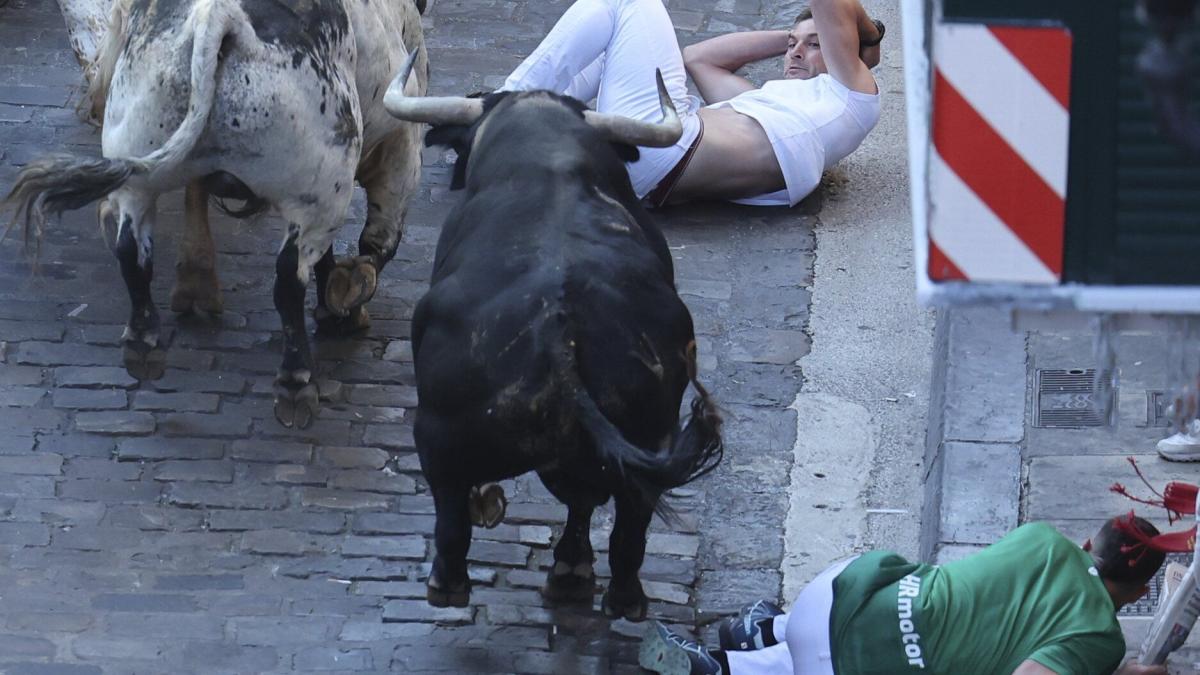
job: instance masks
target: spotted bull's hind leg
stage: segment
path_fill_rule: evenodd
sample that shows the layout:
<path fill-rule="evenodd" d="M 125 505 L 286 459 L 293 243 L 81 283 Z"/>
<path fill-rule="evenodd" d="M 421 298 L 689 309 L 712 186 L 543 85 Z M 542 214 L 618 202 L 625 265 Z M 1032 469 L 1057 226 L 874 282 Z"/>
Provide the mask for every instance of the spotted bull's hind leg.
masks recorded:
<path fill-rule="evenodd" d="M 197 309 L 213 314 L 223 312 L 223 302 L 216 272 L 216 254 L 208 218 L 208 194 L 199 178 L 188 183 L 185 200 L 185 227 L 179 244 L 175 284 L 171 291 L 170 306 L 172 311 L 180 313 L 190 313 Z"/>
<path fill-rule="evenodd" d="M 351 310 L 344 316 L 337 315 L 327 307 L 325 299 L 328 292 L 330 278 L 336 270 L 345 268 L 338 266 L 331 246 L 326 251 L 315 265 L 316 288 L 318 301 L 314 313 L 318 335 L 335 336 L 351 335 L 366 330 L 369 326 L 369 316 L 364 305 L 360 305 Z M 339 273 L 339 279 L 345 281 L 345 273 Z"/>
<path fill-rule="evenodd" d="M 116 231 L 114 249 L 131 301 L 131 314 L 122 337 L 124 363 L 130 375 L 140 380 L 153 380 L 161 378 L 165 372 L 166 352 L 160 341 L 160 320 L 152 299 L 150 287 L 153 276 L 153 230 L 156 196 L 130 190 L 121 190 L 109 197 L 101 209 L 102 226 L 107 231 Z"/>
<path fill-rule="evenodd" d="M 345 330 L 362 330 L 367 322 L 363 305 L 372 298 L 378 286 L 378 276 L 394 256 L 403 231 L 403 222 L 409 202 L 419 183 L 420 163 L 420 145 L 416 125 L 405 125 L 376 146 L 360 164 L 357 177 L 367 193 L 368 207 L 367 220 L 359 240 L 359 256 L 338 261 L 330 272 L 325 289 L 319 298 L 318 315 L 349 318 L 339 323 Z M 327 321 L 321 328 L 334 329 L 339 327 L 337 322 Z"/>
<path fill-rule="evenodd" d="M 308 281 L 317 262 L 329 247 L 348 200 L 340 199 L 333 203 L 310 206 L 281 206 L 280 211 L 288 223 L 287 235 L 277 257 L 274 301 L 281 320 L 284 346 L 283 359 L 274 384 L 276 419 L 286 427 L 308 428 L 318 411 L 318 391 L 315 379 L 315 364 L 305 327 L 304 302 Z"/>

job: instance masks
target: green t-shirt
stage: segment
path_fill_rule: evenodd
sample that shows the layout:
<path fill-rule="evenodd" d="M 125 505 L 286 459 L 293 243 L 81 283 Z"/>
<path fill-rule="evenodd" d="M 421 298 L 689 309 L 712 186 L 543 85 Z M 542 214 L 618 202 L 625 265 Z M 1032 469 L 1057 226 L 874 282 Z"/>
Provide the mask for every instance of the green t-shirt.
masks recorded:
<path fill-rule="evenodd" d="M 1046 524 L 1037 523 L 1019 527 L 995 544 L 970 557 L 941 566 L 911 563 L 893 553 L 873 552 L 854 561 L 835 579 L 830 631 L 835 672 L 839 675 L 898 675 L 904 673 L 928 673 L 932 675 L 1010 675 L 1024 661 L 1030 658 L 1060 675 L 1109 675 L 1119 666 L 1126 647 L 1112 601 L 1093 567 L 1090 555 Z"/>

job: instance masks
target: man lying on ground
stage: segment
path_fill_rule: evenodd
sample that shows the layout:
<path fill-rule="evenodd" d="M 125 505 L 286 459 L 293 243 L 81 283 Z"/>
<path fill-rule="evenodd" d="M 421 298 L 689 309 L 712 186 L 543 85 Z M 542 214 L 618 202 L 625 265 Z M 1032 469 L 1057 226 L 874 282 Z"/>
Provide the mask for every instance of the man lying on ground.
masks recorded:
<path fill-rule="evenodd" d="M 1166 556 L 1149 539 L 1159 533 L 1150 523 L 1131 514 L 1110 519 L 1083 549 L 1044 523 L 1026 524 L 975 555 L 940 566 L 912 563 L 891 552 L 873 552 L 833 565 L 804 588 L 787 615 L 765 601 L 751 605 L 719 628 L 721 649 L 707 649 L 657 624 L 645 637 L 640 654 L 641 666 L 664 675 L 897 675 L 905 672 L 938 675 L 1168 675 L 1165 666 L 1120 665 L 1127 647 L 1115 611 L 1143 596 Z"/>
<path fill-rule="evenodd" d="M 660 114 L 654 69 L 660 70 L 683 123 L 683 135 L 672 148 L 640 148 L 640 159 L 628 165 L 635 192 L 653 206 L 688 200 L 719 199 L 757 205 L 795 205 L 818 186 L 822 172 L 856 149 L 880 118 L 879 89 L 868 68 L 877 65 L 884 24 L 870 20 L 858 0 L 813 0 L 811 9 L 801 13 L 790 30 L 750 31 L 720 36 L 680 50 L 673 26 L 661 0 L 579 0 L 568 9 L 538 47 L 507 79 L 501 90 L 547 89 L 586 101 L 596 99 L 596 110 L 656 122 Z M 735 72 L 746 64 L 783 54 L 783 79 L 769 81 L 760 89 Z M 687 73 L 709 105 L 705 107 L 687 93 Z"/>

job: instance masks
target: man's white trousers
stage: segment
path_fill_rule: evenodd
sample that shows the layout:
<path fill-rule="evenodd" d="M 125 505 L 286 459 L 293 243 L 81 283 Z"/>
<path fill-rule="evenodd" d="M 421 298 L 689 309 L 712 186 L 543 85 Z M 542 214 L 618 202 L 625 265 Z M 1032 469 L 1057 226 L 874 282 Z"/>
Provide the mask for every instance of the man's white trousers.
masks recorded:
<path fill-rule="evenodd" d="M 544 89 L 568 95 L 585 102 L 595 99 L 598 112 L 618 114 L 644 121 L 659 122 L 661 114 L 656 87 L 655 69 L 661 70 L 665 84 L 683 123 L 683 134 L 676 144 L 668 148 L 640 148 L 640 160 L 628 165 L 631 181 L 638 196 L 643 197 L 652 190 L 682 157 L 700 131 L 700 122 L 696 114 L 700 102 L 688 94 L 682 56 L 671 20 L 661 0 L 578 0 L 563 15 L 539 46 L 507 79 L 501 89 L 510 91 Z"/>
<path fill-rule="evenodd" d="M 834 675 L 829 628 L 833 599 L 833 580 L 856 558 L 851 558 L 826 569 L 803 589 L 787 614 L 776 617 L 773 623 L 775 638 L 780 643 L 764 649 L 749 651 L 726 651 L 732 675 Z"/>

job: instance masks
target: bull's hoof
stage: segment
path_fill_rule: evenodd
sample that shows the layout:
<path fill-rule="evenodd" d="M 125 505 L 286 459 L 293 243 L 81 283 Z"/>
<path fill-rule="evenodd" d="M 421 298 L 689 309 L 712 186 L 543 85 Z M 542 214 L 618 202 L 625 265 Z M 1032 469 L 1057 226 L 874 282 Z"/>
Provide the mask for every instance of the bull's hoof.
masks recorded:
<path fill-rule="evenodd" d="M 170 308 L 174 313 L 189 314 L 199 310 L 209 314 L 219 314 L 223 312 L 223 300 L 215 270 L 177 265 L 176 281 L 170 293 Z"/>
<path fill-rule="evenodd" d="M 129 375 L 141 381 L 150 380 L 157 380 L 163 377 L 166 367 L 166 350 L 156 343 L 152 345 L 138 340 L 126 340 L 123 344 L 123 361 Z"/>
<path fill-rule="evenodd" d="M 468 506 L 470 519 L 473 525 L 490 529 L 496 527 L 502 520 L 506 512 L 507 500 L 502 486 L 495 483 L 488 483 L 481 486 L 471 487 Z"/>
<path fill-rule="evenodd" d="M 594 571 L 591 563 L 582 563 L 573 567 L 559 560 L 548 572 L 545 586 L 541 590 L 542 596 L 549 601 L 557 603 L 580 603 L 585 602 L 590 604 L 594 596 L 596 588 Z"/>
<path fill-rule="evenodd" d="M 623 618 L 632 622 L 640 622 L 646 619 L 648 612 L 648 600 L 642 591 L 628 595 L 615 593 L 611 587 L 605 592 L 602 602 L 602 609 L 605 616 L 611 619 L 618 619 Z"/>
<path fill-rule="evenodd" d="M 345 337 L 357 335 L 366 331 L 370 325 L 370 318 L 365 306 L 359 306 L 352 309 L 347 316 L 339 316 L 327 309 L 319 306 L 314 312 L 314 318 L 316 325 L 316 335 L 323 337 Z"/>
<path fill-rule="evenodd" d="M 362 256 L 348 260 L 339 261 L 330 274 L 327 282 L 325 296 L 325 306 L 336 316 L 347 316 L 351 310 L 364 304 L 372 298 L 377 288 L 377 270 L 368 257 Z"/>
<path fill-rule="evenodd" d="M 427 581 L 427 601 L 431 606 L 439 608 L 450 607 L 465 607 L 469 604 L 470 592 L 470 584 L 469 580 L 445 587 L 437 580 L 436 575 L 431 575 Z"/>
<path fill-rule="evenodd" d="M 315 418 L 319 409 L 319 392 L 315 382 L 302 383 L 277 380 L 275 384 L 275 392 L 274 413 L 277 420 L 282 426 L 289 428 L 307 429 Z"/>

